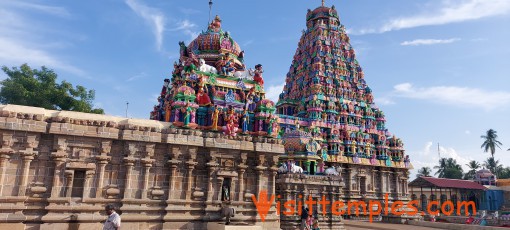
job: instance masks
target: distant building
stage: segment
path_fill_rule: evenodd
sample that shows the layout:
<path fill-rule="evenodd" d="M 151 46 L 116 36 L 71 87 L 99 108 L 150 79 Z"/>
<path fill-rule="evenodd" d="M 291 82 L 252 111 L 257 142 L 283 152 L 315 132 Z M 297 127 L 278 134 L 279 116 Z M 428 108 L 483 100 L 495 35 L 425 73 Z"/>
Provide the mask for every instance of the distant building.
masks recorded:
<path fill-rule="evenodd" d="M 484 168 L 476 172 L 475 176 L 474 177 L 474 181 L 482 185 L 496 185 L 496 179 L 497 181 L 496 175 L 490 172 L 490 170 Z"/>
<path fill-rule="evenodd" d="M 426 177 L 419 177 L 408 184 L 412 200 L 418 200 L 419 204 L 418 209 L 422 211 L 427 211 L 428 204 L 432 201 L 439 201 L 439 208 L 448 200 L 454 204 L 454 210 L 465 207 L 459 207 L 457 202 L 468 201 L 473 201 L 475 204 L 476 210 L 485 210 L 494 211 L 499 210 L 502 208 L 504 201 L 502 189 L 495 186 L 487 185 L 483 185 L 480 181 L 464 180 L 442 178 Z M 490 180 L 489 178 L 495 178 L 494 174 L 491 176 L 484 171 L 480 170 L 476 175 L 483 177 L 483 183 L 496 185 L 495 181 Z"/>

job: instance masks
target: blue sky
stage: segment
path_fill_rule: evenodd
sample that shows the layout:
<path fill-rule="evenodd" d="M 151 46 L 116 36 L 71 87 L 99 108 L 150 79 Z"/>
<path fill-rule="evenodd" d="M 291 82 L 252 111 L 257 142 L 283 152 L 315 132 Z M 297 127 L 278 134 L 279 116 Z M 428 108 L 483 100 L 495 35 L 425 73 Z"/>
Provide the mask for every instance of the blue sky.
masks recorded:
<path fill-rule="evenodd" d="M 489 127 L 497 130 L 503 147 L 495 153 L 502 163 L 510 166 L 510 122 L 510 45 L 510 0 L 428 0 L 418 1 L 396 0 L 379 1 L 371 0 L 326 1 L 327 6 L 336 5 L 341 21 L 347 28 L 358 59 L 365 72 L 366 81 L 373 90 L 377 105 L 386 113 L 388 129 L 404 140 L 406 149 L 416 168 L 435 165 L 438 159 L 438 142 L 442 157 L 453 157 L 464 166 L 471 159 L 482 161 L 490 155 L 479 149 L 482 142 L 480 138 Z M 0 0 L 0 65 L 15 66 L 27 63 L 34 68 L 44 65 L 55 70 L 61 79 L 96 90 L 96 105 L 105 109 L 106 113 L 125 117 L 126 102 L 129 102 L 128 117 L 147 118 L 160 90 L 164 79 L 170 75 L 172 64 L 178 57 L 178 41 L 190 42 L 208 23 L 209 10 L 207 0 L 165 1 L 120 0 L 84 1 L 24 1 Z M 260 63 L 264 65 L 264 76 L 269 97 L 275 99 L 283 87 L 283 83 L 305 23 L 306 10 L 320 6 L 320 0 L 250 1 L 214 0 L 212 15 L 221 15 L 223 29 L 229 31 L 245 52 L 245 60 L 249 67 Z M 2 72 L 0 78 L 6 78 Z"/>

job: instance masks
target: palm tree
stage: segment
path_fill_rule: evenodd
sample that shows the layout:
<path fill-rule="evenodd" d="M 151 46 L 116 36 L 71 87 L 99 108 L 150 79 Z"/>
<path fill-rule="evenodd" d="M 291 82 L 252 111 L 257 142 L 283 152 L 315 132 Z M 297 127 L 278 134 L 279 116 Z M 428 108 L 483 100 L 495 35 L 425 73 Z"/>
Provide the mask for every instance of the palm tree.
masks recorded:
<path fill-rule="evenodd" d="M 477 170 L 481 167 L 480 163 L 474 160 L 473 160 L 466 164 L 470 169 L 466 174 L 465 174 L 463 179 L 468 180 L 469 180 L 473 179 L 475 175 Z"/>
<path fill-rule="evenodd" d="M 502 166 L 499 162 L 499 160 L 495 160 L 494 157 L 489 157 L 484 163 L 483 165 L 488 169 L 494 174 L 498 177 L 502 174 L 503 170 L 504 170 L 503 165 Z"/>
<path fill-rule="evenodd" d="M 463 171 L 462 166 L 457 163 L 455 159 L 451 158 L 442 158 L 439 160 L 439 164 L 438 166 L 434 166 L 434 168 L 439 170 L 434 174 L 439 174 L 438 177 L 443 178 L 458 179 L 462 179 Z"/>
<path fill-rule="evenodd" d="M 484 152 L 488 152 L 490 149 L 491 156 L 493 157 L 497 147 L 501 149 L 500 145 L 502 145 L 502 143 L 501 142 L 497 140 L 497 131 L 493 130 L 494 129 L 489 129 L 488 131 L 487 129 L 486 135 L 482 135 L 481 138 L 485 140 L 481 146 L 484 150 Z"/>
<path fill-rule="evenodd" d="M 417 178 L 418 178 L 422 176 L 427 177 L 431 177 L 431 173 L 432 171 L 430 167 L 422 167 L 422 168 L 418 170 Z"/>
<path fill-rule="evenodd" d="M 447 165 L 446 164 L 446 158 L 440 158 L 439 161 L 439 165 L 433 167 L 433 168 L 438 170 L 436 171 L 435 175 L 439 174 L 438 176 L 439 178 L 443 178 L 444 177 L 444 173 L 446 169 Z"/>

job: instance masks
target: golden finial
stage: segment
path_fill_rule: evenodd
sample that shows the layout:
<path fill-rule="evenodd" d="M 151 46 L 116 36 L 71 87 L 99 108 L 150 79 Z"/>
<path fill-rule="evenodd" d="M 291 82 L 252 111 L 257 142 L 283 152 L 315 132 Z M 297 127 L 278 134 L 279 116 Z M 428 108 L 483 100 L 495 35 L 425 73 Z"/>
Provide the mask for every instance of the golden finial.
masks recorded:
<path fill-rule="evenodd" d="M 322 7 L 324 7 L 325 0 L 322 0 Z"/>

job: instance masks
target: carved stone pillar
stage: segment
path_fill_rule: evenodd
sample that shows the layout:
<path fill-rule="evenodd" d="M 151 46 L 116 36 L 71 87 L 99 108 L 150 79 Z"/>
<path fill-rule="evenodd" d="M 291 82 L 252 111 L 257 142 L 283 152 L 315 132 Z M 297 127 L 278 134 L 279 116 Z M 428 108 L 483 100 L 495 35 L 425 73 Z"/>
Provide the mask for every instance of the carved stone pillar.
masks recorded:
<path fill-rule="evenodd" d="M 22 153 L 22 157 L 23 161 L 22 162 L 22 166 L 21 170 L 22 174 L 20 179 L 18 192 L 18 196 L 25 196 L 26 194 L 28 179 L 29 174 L 30 166 L 31 163 L 34 158 L 34 154 L 30 152 L 24 152 L 26 153 Z"/>
<path fill-rule="evenodd" d="M 98 198 L 103 198 L 103 188 L 105 173 L 105 168 L 108 163 L 111 159 L 112 158 L 106 155 L 110 154 L 112 141 L 110 140 L 103 140 L 101 143 L 101 153 L 100 155 L 96 157 L 97 164 L 99 165 L 98 170 L 97 177 L 96 192 L 95 197 Z"/>
<path fill-rule="evenodd" d="M 352 173 L 353 169 L 351 168 L 346 168 L 345 171 L 346 171 L 347 179 L 347 183 L 346 183 L 347 185 L 349 194 L 352 194 L 353 186 L 352 187 L 353 181 L 353 177 Z"/>
<path fill-rule="evenodd" d="M 403 180 L 404 186 L 405 192 L 404 190 L 405 195 L 409 195 L 408 186 L 408 178 L 406 178 Z"/>
<path fill-rule="evenodd" d="M 244 183 L 244 175 L 248 166 L 249 165 L 246 165 L 248 152 L 241 152 L 239 156 L 240 156 L 239 163 L 237 166 L 238 170 L 238 196 L 237 200 L 240 201 L 244 201 L 245 184 Z"/>
<path fill-rule="evenodd" d="M 102 156 L 97 156 L 96 159 L 99 166 L 98 168 L 97 179 L 96 189 L 96 193 L 95 197 L 98 198 L 103 198 L 103 188 L 105 172 L 105 168 L 107 164 L 111 157 L 109 157 L 101 155 Z"/>
<path fill-rule="evenodd" d="M 387 171 L 381 171 L 381 190 L 383 197 L 384 195 L 384 194 L 388 192 L 389 184 L 388 186 L 387 175 Z"/>
<path fill-rule="evenodd" d="M 25 196 L 27 188 L 30 165 L 34 157 L 37 153 L 37 151 L 32 150 L 37 147 L 38 143 L 36 140 L 36 136 L 32 135 L 31 136 L 27 136 L 27 140 L 25 144 L 26 148 L 24 151 L 20 151 L 20 155 L 22 156 L 22 165 L 21 172 L 22 174 L 20 179 L 18 192 L 18 196 Z"/>
<path fill-rule="evenodd" d="M 2 136 L 2 145 L 0 151 L 0 196 L 2 195 L 3 189 L 4 181 L 10 157 L 13 153 L 14 152 L 12 148 L 11 148 L 13 143 L 12 138 L 12 134 L 7 133 L 3 133 Z"/>
<path fill-rule="evenodd" d="M 372 168 L 370 171 L 371 173 L 370 172 L 371 178 L 371 192 L 374 192 L 375 191 L 376 183 L 375 176 L 376 170 Z"/>
<path fill-rule="evenodd" d="M 222 191 L 222 187 L 224 179 L 223 177 L 217 177 L 217 181 L 218 195 L 217 200 L 220 204 L 222 201 L 222 195 L 223 197 Z"/>
<path fill-rule="evenodd" d="M 55 163 L 54 173 L 52 185 L 51 196 L 53 198 L 59 197 L 62 195 L 61 193 L 63 185 L 64 175 L 64 170 L 66 159 L 65 159 L 67 155 L 64 151 L 65 148 L 63 146 L 59 146 L 57 151 L 52 153 L 52 157 Z"/>
<path fill-rule="evenodd" d="M 8 164 L 10 158 L 10 154 L 2 152 L 1 154 L 0 152 L 0 195 L 2 194 L 3 190 L 4 180 Z"/>
<path fill-rule="evenodd" d="M 271 182 L 272 190 L 271 189 L 271 194 L 274 194 L 276 197 L 276 176 L 278 171 L 278 167 L 277 166 L 279 157 L 277 156 L 273 156 L 272 159 L 272 167 L 269 168 L 269 169 L 271 172 L 270 176 L 272 177 L 270 178 L 269 178 Z"/>
<path fill-rule="evenodd" d="M 255 168 L 257 176 L 257 183 L 256 194 L 254 194 L 258 197 L 261 191 L 262 192 L 263 190 L 263 176 L 264 176 L 267 169 L 268 168 L 264 166 L 266 159 L 265 160 L 265 155 L 258 155 L 257 164 L 256 168 Z"/>
<path fill-rule="evenodd" d="M 207 200 L 206 204 L 211 204 L 212 202 L 213 197 L 214 193 L 214 186 L 213 182 L 216 175 L 215 176 L 215 172 L 216 170 L 219 165 L 217 162 L 217 155 L 218 153 L 216 149 L 211 149 L 209 155 L 210 155 L 210 159 L 208 163 L 206 163 L 206 165 L 208 169 L 208 181 Z M 221 189 L 221 184 L 220 187 Z"/>
<path fill-rule="evenodd" d="M 72 195 L 72 189 L 74 173 L 74 170 L 65 170 L 66 186 L 66 197 L 71 197 Z"/>
<path fill-rule="evenodd" d="M 91 186 L 95 173 L 93 170 L 87 170 L 85 176 L 84 186 L 83 191 L 83 195 L 82 197 L 83 199 L 90 198 L 90 194 Z"/>
<path fill-rule="evenodd" d="M 400 175 L 398 173 L 394 173 L 395 175 L 395 193 L 397 197 L 400 196 L 400 190 L 401 188 L 400 183 L 401 183 L 400 179 Z"/>
<path fill-rule="evenodd" d="M 245 192 L 244 185 L 244 174 L 248 166 L 243 164 L 239 164 L 241 165 L 238 165 L 238 180 L 239 188 L 238 197 L 238 201 L 244 201 L 244 190 Z"/>
<path fill-rule="evenodd" d="M 150 170 L 154 161 L 154 159 L 147 158 L 143 158 L 141 161 L 144 166 L 144 178 L 142 186 L 142 190 L 141 199 L 147 199 L 149 182 L 149 176 Z"/>
<path fill-rule="evenodd" d="M 169 186 L 168 198 L 167 199 L 168 201 L 172 200 L 174 196 L 173 192 L 176 188 L 176 184 L 175 184 L 177 176 L 177 169 L 180 162 L 178 159 L 181 154 L 182 154 L 181 150 L 179 146 L 171 146 L 169 147 L 170 153 L 170 159 L 167 163 L 170 165 Z"/>
<path fill-rule="evenodd" d="M 168 162 L 170 165 L 170 170 L 169 183 L 169 187 L 168 200 L 169 200 L 173 199 L 173 192 L 172 192 L 175 188 L 175 180 L 177 169 L 179 162 L 180 161 L 176 160 L 172 159 L 174 160 L 169 160 Z"/>
<path fill-rule="evenodd" d="M 197 163 L 198 162 L 189 161 L 187 163 L 186 161 L 187 169 L 187 185 L 186 196 L 186 200 L 190 200 L 191 198 L 192 192 L 194 185 L 194 181 L 193 170 L 194 170 Z"/>
<path fill-rule="evenodd" d="M 187 169 L 187 183 L 186 196 L 186 200 L 191 200 L 192 191 L 194 187 L 194 178 L 193 171 L 195 167 L 197 164 L 196 160 L 198 148 L 194 147 L 189 147 L 188 151 L 189 153 L 189 158 L 187 162 L 186 161 Z"/>
<path fill-rule="evenodd" d="M 125 143 L 124 150 L 127 155 L 123 160 L 126 170 L 125 181 L 124 190 L 124 194 L 123 199 L 128 199 L 133 198 L 132 195 L 133 191 L 132 186 L 132 173 L 136 159 L 134 156 L 135 154 L 138 150 L 136 143 Z"/>
<path fill-rule="evenodd" d="M 126 179 L 124 191 L 124 199 L 132 198 L 132 182 L 131 178 L 132 172 L 134 165 L 136 159 L 133 157 L 126 157 L 125 159 L 124 157 L 124 162 L 126 169 Z"/>

